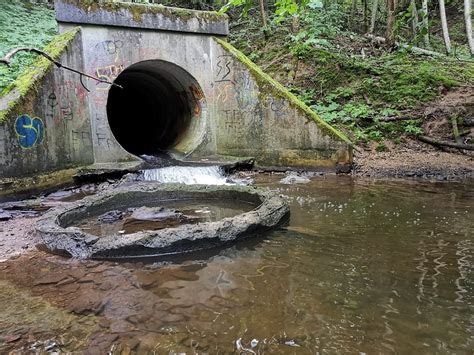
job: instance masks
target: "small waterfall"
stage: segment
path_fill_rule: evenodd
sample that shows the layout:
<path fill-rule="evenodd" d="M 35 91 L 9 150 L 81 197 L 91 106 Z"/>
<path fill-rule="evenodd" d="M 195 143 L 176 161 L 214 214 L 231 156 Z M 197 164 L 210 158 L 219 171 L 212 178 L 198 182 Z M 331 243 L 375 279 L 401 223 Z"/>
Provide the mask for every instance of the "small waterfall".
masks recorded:
<path fill-rule="evenodd" d="M 223 185 L 227 183 L 227 179 L 224 175 L 223 170 L 217 166 L 193 167 L 175 166 L 161 168 L 142 171 L 142 175 L 145 181 L 156 181 L 164 183 L 202 184 L 211 185 Z"/>

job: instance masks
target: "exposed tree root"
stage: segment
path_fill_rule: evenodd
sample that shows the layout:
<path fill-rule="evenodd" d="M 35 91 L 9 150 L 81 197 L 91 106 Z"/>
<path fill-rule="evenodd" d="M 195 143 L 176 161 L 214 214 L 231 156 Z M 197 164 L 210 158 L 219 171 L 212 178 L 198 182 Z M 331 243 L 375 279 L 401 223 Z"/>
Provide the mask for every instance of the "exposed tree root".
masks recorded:
<path fill-rule="evenodd" d="M 470 144 L 462 144 L 450 142 L 442 141 L 438 140 L 438 139 L 426 136 L 420 135 L 421 136 L 417 136 L 418 140 L 432 145 L 438 147 L 446 147 L 464 150 L 469 150 L 474 151 L 474 145 Z"/>

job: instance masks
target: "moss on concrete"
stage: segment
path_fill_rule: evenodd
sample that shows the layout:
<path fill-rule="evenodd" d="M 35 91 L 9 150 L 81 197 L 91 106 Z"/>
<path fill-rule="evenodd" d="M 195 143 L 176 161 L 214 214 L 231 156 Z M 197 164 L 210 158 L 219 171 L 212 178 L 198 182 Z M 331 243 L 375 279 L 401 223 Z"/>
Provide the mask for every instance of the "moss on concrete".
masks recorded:
<path fill-rule="evenodd" d="M 58 171 L 39 174 L 32 176 L 24 177 L 0 178 L 0 199 L 6 196 L 26 194 L 32 194 L 38 192 L 44 192 L 51 189 L 56 189 L 62 186 L 72 185 L 74 181 L 73 179 L 79 169 L 76 168 L 67 169 Z"/>
<path fill-rule="evenodd" d="M 183 21 L 187 21 L 194 18 L 201 22 L 201 21 L 210 22 L 218 22 L 227 19 L 227 15 L 220 14 L 214 11 L 200 11 L 188 9 L 172 7 L 168 7 L 160 4 L 148 4 L 132 3 L 116 1 L 110 1 L 100 2 L 92 0 L 84 0 L 80 2 L 73 0 L 62 0 L 65 2 L 82 9 L 88 13 L 100 11 L 107 11 L 114 12 L 122 10 L 128 11 L 131 14 L 134 21 L 140 23 L 144 14 L 160 14 L 175 21 L 179 20 Z"/>
<path fill-rule="evenodd" d="M 31 68 L 27 70 L 22 74 L 11 84 L 6 88 L 2 94 L 4 96 L 14 91 L 14 97 L 12 101 L 8 102 L 7 108 L 1 111 L 0 112 L 0 124 L 4 122 L 8 115 L 27 95 L 34 88 L 54 65 L 51 61 L 41 56 L 36 61 Z M 75 37 L 80 30 L 80 27 L 76 27 L 70 31 L 57 36 L 42 50 L 49 54 L 54 60 L 58 60 L 69 44 Z"/>
<path fill-rule="evenodd" d="M 270 95 L 281 98 L 289 103 L 292 107 L 296 108 L 301 112 L 305 114 L 309 117 L 326 133 L 352 146 L 352 142 L 342 133 L 324 121 L 313 111 L 293 94 L 263 71 L 244 54 L 227 42 L 218 38 L 214 38 L 225 50 L 231 54 L 249 70 L 257 84 L 261 95 Z"/>

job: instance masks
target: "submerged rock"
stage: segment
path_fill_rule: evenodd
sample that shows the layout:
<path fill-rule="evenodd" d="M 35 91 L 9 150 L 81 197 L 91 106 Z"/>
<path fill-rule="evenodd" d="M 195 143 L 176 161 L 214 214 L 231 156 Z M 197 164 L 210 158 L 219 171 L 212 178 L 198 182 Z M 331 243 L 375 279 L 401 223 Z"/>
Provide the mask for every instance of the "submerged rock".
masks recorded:
<path fill-rule="evenodd" d="M 2 210 L 0 210 L 0 221 L 6 221 L 12 218 L 13 217 L 12 214 L 6 211 Z"/>
<path fill-rule="evenodd" d="M 179 219 L 183 218 L 183 214 L 181 212 L 171 209 L 167 209 L 163 207 L 141 207 L 133 211 L 131 218 L 138 220 L 153 221 L 158 221 L 170 219 Z"/>
<path fill-rule="evenodd" d="M 111 210 L 113 211 L 109 211 L 101 215 L 97 218 L 98 221 L 102 223 L 114 223 L 122 219 L 123 219 L 125 213 L 121 211 L 117 210 Z"/>
<path fill-rule="evenodd" d="M 283 184 L 295 184 L 308 183 L 310 180 L 308 176 L 302 175 L 298 175 L 297 173 L 293 172 L 289 174 L 286 177 L 279 181 Z"/>

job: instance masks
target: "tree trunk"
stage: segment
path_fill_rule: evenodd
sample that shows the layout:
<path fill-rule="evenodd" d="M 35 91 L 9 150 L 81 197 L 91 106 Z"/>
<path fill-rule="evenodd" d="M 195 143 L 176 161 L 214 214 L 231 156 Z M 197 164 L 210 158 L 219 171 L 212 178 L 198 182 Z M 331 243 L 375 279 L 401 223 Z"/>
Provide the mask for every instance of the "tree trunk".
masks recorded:
<path fill-rule="evenodd" d="M 417 33 L 417 29 L 419 22 L 418 13 L 416 4 L 415 0 L 410 0 L 411 5 L 412 9 L 412 26 L 413 38 L 415 38 Z"/>
<path fill-rule="evenodd" d="M 351 7 L 351 13 L 350 11 L 351 17 L 355 16 L 355 15 L 357 11 L 357 0 L 352 0 Z"/>
<path fill-rule="evenodd" d="M 387 0 L 387 21 L 386 36 L 387 42 L 391 47 L 395 42 L 395 36 L 394 31 L 395 17 L 396 9 L 397 3 L 396 5 L 396 0 Z"/>
<path fill-rule="evenodd" d="M 448 23 L 447 23 L 445 7 L 445 1 L 443 0 L 439 0 L 439 5 L 441 22 L 442 26 L 443 36 L 445 44 L 446 49 L 446 53 L 449 55 L 451 52 L 451 44 L 449 34 Z"/>
<path fill-rule="evenodd" d="M 369 30 L 369 34 L 373 34 L 375 27 L 376 18 L 378 7 L 378 0 L 373 0 L 371 17 L 371 21 Z"/>
<path fill-rule="evenodd" d="M 423 27 L 426 32 L 423 37 L 425 46 L 426 48 L 430 48 L 430 43 L 428 29 L 429 31 L 428 14 L 428 2 L 427 0 L 423 0 L 422 2 L 423 20 L 422 18 Z M 467 0 L 465 1 L 469 1 L 471 0 Z"/>
<path fill-rule="evenodd" d="M 262 23 L 265 28 L 267 27 L 267 21 L 265 9 L 264 2 L 264 0 L 259 0 L 260 10 L 261 15 Z"/>
<path fill-rule="evenodd" d="M 368 31 L 368 0 L 363 0 L 363 33 L 367 33 Z"/>
<path fill-rule="evenodd" d="M 356 16 L 357 8 L 357 0 L 352 0 L 351 7 L 350 16 L 349 21 L 348 21 L 351 28 L 354 29 L 354 27 L 353 25 L 355 21 L 354 21 Z"/>
<path fill-rule="evenodd" d="M 472 31 L 471 9 L 471 0 L 464 0 L 464 9 L 465 21 L 466 33 L 470 50 L 471 55 L 474 55 L 474 41 Z"/>

